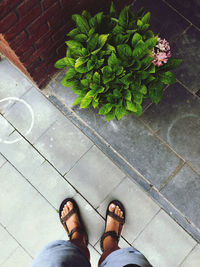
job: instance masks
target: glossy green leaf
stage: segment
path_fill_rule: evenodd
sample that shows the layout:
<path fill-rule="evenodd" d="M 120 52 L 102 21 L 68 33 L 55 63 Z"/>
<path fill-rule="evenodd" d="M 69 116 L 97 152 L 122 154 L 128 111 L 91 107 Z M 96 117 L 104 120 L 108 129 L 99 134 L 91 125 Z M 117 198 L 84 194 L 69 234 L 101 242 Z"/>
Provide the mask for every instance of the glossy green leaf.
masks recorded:
<path fill-rule="evenodd" d="M 134 47 L 138 42 L 138 41 L 142 40 L 142 36 L 138 33 L 135 33 L 132 38 L 131 44 L 132 42 L 132 47 Z"/>
<path fill-rule="evenodd" d="M 85 17 L 78 14 L 74 14 L 73 16 L 72 14 L 72 18 L 75 22 L 79 30 L 83 33 L 88 34 L 88 33 L 90 29 L 87 21 Z"/>
<path fill-rule="evenodd" d="M 113 111 L 109 112 L 107 115 L 106 113 L 106 118 L 107 122 L 108 122 L 114 118 L 115 117 L 115 113 L 116 112 Z"/>
<path fill-rule="evenodd" d="M 124 59 L 122 60 L 127 60 L 127 59 L 132 57 L 132 52 L 131 47 L 127 44 L 121 44 L 117 46 L 117 50 L 120 58 Z"/>
<path fill-rule="evenodd" d="M 133 112 L 137 112 L 137 109 L 135 104 L 134 104 L 130 101 L 126 101 L 126 109 Z"/>
<path fill-rule="evenodd" d="M 90 97 L 86 97 L 82 98 L 80 105 L 81 108 L 88 108 L 89 107 L 91 102 L 92 102 L 92 98 Z"/>
<path fill-rule="evenodd" d="M 85 42 L 88 38 L 86 34 L 76 34 L 78 35 L 74 36 L 74 40 L 78 41 L 79 42 Z"/>
<path fill-rule="evenodd" d="M 81 43 L 74 40 L 68 40 L 70 41 L 66 41 L 67 46 L 71 49 L 74 50 L 81 49 L 83 47 Z"/>
<path fill-rule="evenodd" d="M 129 20 L 129 8 L 130 8 L 129 6 L 125 6 L 120 13 L 119 18 L 119 25 L 123 27 L 123 28 L 127 27 Z"/>
<path fill-rule="evenodd" d="M 131 96 L 131 91 L 130 90 L 126 90 L 125 95 L 125 99 L 129 101 L 131 101 L 132 95 Z"/>
<path fill-rule="evenodd" d="M 115 110 L 115 115 L 118 121 L 119 120 L 126 114 L 126 108 L 124 106 L 120 105 L 116 107 Z"/>
<path fill-rule="evenodd" d="M 163 84 L 162 82 L 158 80 L 155 80 L 151 82 L 148 86 L 149 92 L 149 96 L 152 102 L 157 104 L 158 103 L 159 103 L 162 97 L 163 93 Z"/>
<path fill-rule="evenodd" d="M 159 75 L 159 77 L 160 81 L 164 83 L 165 84 L 172 84 L 176 82 L 176 79 L 172 72 L 168 71 L 168 72 L 163 73 Z"/>
<path fill-rule="evenodd" d="M 80 104 L 83 97 L 82 96 L 78 96 L 74 101 L 72 105 L 74 105 L 72 106 L 76 105 Z"/>
<path fill-rule="evenodd" d="M 150 11 L 149 13 L 148 11 L 143 17 L 141 20 L 143 23 L 143 24 L 147 24 L 149 22 L 151 15 Z"/>
<path fill-rule="evenodd" d="M 109 104 L 104 104 L 99 110 L 99 114 L 102 115 L 104 115 L 110 112 L 113 106 L 111 103 L 107 103 Z"/>

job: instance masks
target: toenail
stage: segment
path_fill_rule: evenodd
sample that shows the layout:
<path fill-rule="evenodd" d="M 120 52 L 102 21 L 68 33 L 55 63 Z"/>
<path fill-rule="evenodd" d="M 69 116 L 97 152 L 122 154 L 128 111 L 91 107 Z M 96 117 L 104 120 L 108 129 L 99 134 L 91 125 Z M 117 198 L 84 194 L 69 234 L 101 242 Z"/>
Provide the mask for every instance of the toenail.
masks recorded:
<path fill-rule="evenodd" d="M 115 205 L 113 204 L 112 203 L 110 207 L 112 208 L 115 208 Z"/>

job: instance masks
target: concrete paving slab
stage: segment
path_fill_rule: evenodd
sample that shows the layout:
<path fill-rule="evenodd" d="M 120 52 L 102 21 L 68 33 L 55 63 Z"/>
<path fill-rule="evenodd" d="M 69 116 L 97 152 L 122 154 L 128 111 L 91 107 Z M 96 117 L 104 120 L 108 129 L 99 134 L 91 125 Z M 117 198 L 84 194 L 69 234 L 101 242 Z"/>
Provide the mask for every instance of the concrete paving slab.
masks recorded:
<path fill-rule="evenodd" d="M 169 86 L 164 93 L 162 101 L 157 105 L 153 105 L 143 114 L 142 119 L 178 153 L 186 160 L 190 162 L 198 172 L 200 169 L 200 103 L 200 99 L 187 91 L 183 86 L 176 82 L 176 84 Z"/>
<path fill-rule="evenodd" d="M 0 144 L 5 143 L 3 142 L 7 141 L 7 137 L 14 131 L 14 129 L 5 118 L 1 115 L 0 116 L 0 130 L 1 128 L 0 135 Z"/>
<path fill-rule="evenodd" d="M 111 160 L 106 157 L 104 153 L 99 150 L 96 146 L 93 146 L 77 163 L 70 171 L 65 177 L 92 205 L 96 209 L 100 204 L 107 196 L 122 180 L 126 176 Z"/>
<path fill-rule="evenodd" d="M 32 87 L 32 86 L 31 82 L 10 63 L 7 59 L 3 59 L 2 61 L 1 59 L 0 70 L 0 78 L 1 76 L 0 83 L 0 101 L 5 98 L 10 97 L 20 97 Z M 4 113 L 13 103 L 14 102 L 5 101 L 7 102 L 0 102 L 0 113 Z"/>
<path fill-rule="evenodd" d="M 184 165 L 182 168 L 175 176 L 164 188 L 161 192 L 173 205 L 177 208 L 191 221 L 200 229 L 200 176 L 192 170 L 188 165 Z"/>
<path fill-rule="evenodd" d="M 29 105 L 32 110 L 34 117 L 33 122 L 33 126 L 30 133 L 25 136 L 32 144 L 60 117 L 58 116 L 62 116 L 61 112 L 56 108 L 47 100 L 45 96 L 35 88 L 31 88 L 21 99 L 27 104 Z M 15 103 L 4 115 L 7 120 L 12 123 L 17 130 L 24 136 L 31 125 L 32 121 L 32 117 L 30 111 L 24 103 L 19 102 L 15 102 Z"/>
<path fill-rule="evenodd" d="M 65 233 L 60 223 L 58 214 L 54 208 L 18 173 L 8 162 L 0 170 L 0 176 L 1 186 L 0 197 L 1 209 L 0 220 L 7 229 L 30 254 L 30 255 L 34 256 L 49 242 L 53 240 L 58 239 Z"/>
<path fill-rule="evenodd" d="M 94 267 L 98 266 L 98 262 L 100 257 L 100 253 L 98 253 L 96 249 L 90 245 L 88 247 L 90 251 L 90 258 L 91 266 Z"/>
<path fill-rule="evenodd" d="M 32 261 L 32 258 L 19 246 L 9 258 L 5 261 L 3 265 L 0 266 L 5 267 L 11 267 L 15 266 L 26 267 L 30 265 Z"/>
<path fill-rule="evenodd" d="M 29 144 L 20 134 L 15 131 L 10 135 L 6 138 L 6 140 L 12 142 L 10 143 L 0 143 L 0 151 L 4 156 L 7 159 L 25 176 L 28 176 L 32 174 L 32 172 L 44 162 L 44 158 L 34 149 L 34 147 Z"/>
<path fill-rule="evenodd" d="M 197 245 L 190 253 L 188 256 L 180 266 L 183 267 L 195 267 L 199 266 L 200 262 L 200 245 Z"/>
<path fill-rule="evenodd" d="M 18 246 L 18 244 L 4 228 L 0 225 L 0 241 L 1 239 L 0 246 L 0 266 L 8 259 L 17 248 Z"/>
<path fill-rule="evenodd" d="M 87 152 L 93 144 L 82 132 L 69 121 L 66 117 L 62 116 L 36 141 L 34 146 L 52 163 L 57 170 L 64 174 L 70 170 L 83 154 Z"/>
<path fill-rule="evenodd" d="M 124 179 L 114 190 L 112 190 L 108 197 L 103 201 L 98 209 L 101 215 L 105 217 L 106 210 L 108 205 L 113 199 L 117 199 L 121 201 L 125 207 L 126 213 L 126 222 L 123 231 L 123 237 L 130 243 L 132 243 L 140 233 L 147 225 L 158 212 L 161 208 L 150 198 L 134 183 L 128 178 Z"/>
<path fill-rule="evenodd" d="M 183 260 L 197 243 L 169 216 L 164 212 L 160 211 L 135 241 L 133 245 L 137 249 L 141 251 L 147 258 L 154 267 L 160 267 L 179 266 Z"/>
<path fill-rule="evenodd" d="M 0 153 L 0 168 L 6 161 L 6 160 Z"/>
<path fill-rule="evenodd" d="M 61 202 L 67 197 L 73 197 L 76 193 L 75 189 L 53 168 L 47 161 L 45 161 L 29 176 L 26 177 L 29 181 L 46 199 L 57 209 L 59 208 Z"/>

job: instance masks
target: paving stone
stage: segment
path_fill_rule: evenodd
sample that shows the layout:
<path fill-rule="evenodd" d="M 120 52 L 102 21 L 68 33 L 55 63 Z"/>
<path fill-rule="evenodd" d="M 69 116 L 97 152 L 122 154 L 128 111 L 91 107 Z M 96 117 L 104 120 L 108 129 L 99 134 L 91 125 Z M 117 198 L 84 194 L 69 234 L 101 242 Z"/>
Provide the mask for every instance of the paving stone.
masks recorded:
<path fill-rule="evenodd" d="M 197 92 L 199 88 L 200 80 L 199 74 L 200 72 L 200 63 L 199 65 L 200 58 L 200 54 L 197 52 L 200 46 L 200 35 L 199 30 L 198 30 L 193 26 L 190 28 L 173 43 L 171 47 L 171 51 L 173 52 L 173 56 L 182 59 L 182 63 L 180 65 L 174 72 L 175 76 L 187 87 L 193 92 Z"/>
<path fill-rule="evenodd" d="M 73 188 L 56 170 L 46 161 L 40 165 L 31 175 L 26 177 L 30 182 L 54 207 L 58 209 L 60 205 L 61 202 L 67 197 L 73 197 L 76 193 L 76 192 Z"/>
<path fill-rule="evenodd" d="M 198 227 L 200 228 L 200 200 L 199 202 L 200 196 L 200 175 L 199 175 L 186 165 L 183 166 L 183 167 L 168 184 L 164 187 L 162 191 L 161 191 L 163 195 L 191 221 Z"/>
<path fill-rule="evenodd" d="M 172 152 L 156 137 L 135 117 L 131 115 L 127 115 L 129 116 L 124 117 L 119 121 L 112 120 L 104 126 L 101 130 L 101 134 L 104 139 L 119 153 L 135 168 L 146 178 L 154 185 L 159 188 L 162 184 L 176 168 L 180 161 L 173 152 Z"/>
<path fill-rule="evenodd" d="M 192 251 L 189 255 L 184 261 L 181 265 L 181 267 L 192 267 L 199 266 L 200 262 L 200 245 L 197 245 Z"/>
<path fill-rule="evenodd" d="M 35 150 L 33 146 L 31 146 L 28 142 L 23 139 L 19 139 L 22 138 L 17 132 L 15 132 L 5 139 L 8 141 L 17 141 L 14 143 L 9 144 L 5 143 L 0 143 L 0 152 L 22 173 L 25 177 L 31 175 L 34 170 L 44 162 L 44 158 Z"/>
<path fill-rule="evenodd" d="M 161 38 L 165 38 L 166 39 L 170 42 L 172 41 L 184 31 L 189 25 L 189 23 L 179 15 L 172 9 L 162 1 L 158 0 L 151 1 L 147 0 L 137 0 L 133 5 L 133 11 L 138 11 L 140 7 L 145 7 L 146 12 L 150 11 L 151 13 L 151 17 L 150 22 L 151 28 L 155 34 L 159 33 Z"/>
<path fill-rule="evenodd" d="M 166 0 L 166 2 L 167 2 L 179 12 L 194 24 L 198 27 L 200 28 L 199 12 L 200 8 L 200 2 L 197 0 L 189 0 L 191 1 L 183 0 Z"/>
<path fill-rule="evenodd" d="M 100 257 L 100 253 L 98 253 L 96 249 L 94 249 L 89 243 L 88 249 L 89 247 L 90 255 L 90 262 L 92 267 L 94 267 L 98 266 L 98 262 Z"/>
<path fill-rule="evenodd" d="M 161 101 L 158 105 L 153 105 L 146 111 L 142 117 L 143 120 L 155 131 L 179 154 L 186 160 L 190 162 L 196 169 L 200 171 L 200 142 L 199 144 L 200 136 L 200 100 L 196 97 L 191 94 L 182 86 L 178 82 L 177 84 L 172 85 L 167 88 Z"/>
<path fill-rule="evenodd" d="M 145 193 L 133 182 L 128 178 L 127 178 L 115 188 L 104 201 L 97 210 L 105 217 L 108 204 L 114 199 L 117 199 L 121 201 L 125 207 L 126 211 L 126 222 L 125 226 L 123 230 L 123 237 L 131 244 L 139 234 L 146 226 L 156 214 L 159 211 L 160 207 Z"/>
<path fill-rule="evenodd" d="M 57 108 L 51 104 L 45 96 L 34 87 L 32 87 L 22 98 L 31 108 L 34 116 L 33 123 L 33 127 L 30 133 L 25 136 L 31 143 L 34 143 L 42 134 L 46 130 L 60 117 L 58 116 L 63 116 Z M 30 127 L 32 122 L 32 118 L 31 114 L 29 110 L 25 104 L 20 102 L 16 102 L 4 115 L 7 120 L 12 123 L 17 130 L 24 136 Z"/>
<path fill-rule="evenodd" d="M 1 76 L 0 83 L 0 100 L 1 100 L 8 97 L 21 97 L 24 93 L 30 89 L 32 85 L 30 81 L 18 70 L 6 59 L 2 59 L 4 60 L 1 60 L 0 69 L 0 78 Z M 9 107 L 14 103 L 7 101 L 5 102 L 0 102 L 0 113 L 4 113 L 7 109 Z"/>
<path fill-rule="evenodd" d="M 6 261 L 2 266 L 3 267 L 11 267 L 15 266 L 26 267 L 30 265 L 32 261 L 32 258 L 20 247 L 18 247 L 14 252 Z"/>
<path fill-rule="evenodd" d="M 1 115 L 0 116 L 0 130 L 1 128 L 0 135 L 0 144 L 6 141 L 7 140 L 7 136 L 9 136 L 14 130 L 14 129 L 5 118 Z"/>
<path fill-rule="evenodd" d="M 179 266 L 183 260 L 188 254 L 191 250 L 197 243 L 171 218 L 164 211 L 160 211 L 159 213 L 150 223 L 132 245 L 137 249 L 143 253 L 154 267 L 160 267 Z"/>
<path fill-rule="evenodd" d="M 72 167 L 79 159 L 84 153 L 89 150 L 93 143 L 76 127 L 64 116 L 58 120 L 36 141 L 35 146 L 55 167 L 58 170 L 63 174 L 69 171 Z"/>
<path fill-rule="evenodd" d="M 6 161 L 6 160 L 0 153 L 0 168 Z"/>
<path fill-rule="evenodd" d="M 13 239 L 7 231 L 0 225 L 0 241 L 1 239 L 0 246 L 0 266 L 2 266 L 2 265 L 16 249 L 18 246 L 17 242 Z"/>
<path fill-rule="evenodd" d="M 60 222 L 58 214 L 54 208 L 24 179 L 17 170 L 12 167 L 8 162 L 0 170 L 0 181 L 1 185 L 0 196 L 1 209 L 0 220 L 6 227 L 11 234 L 33 257 L 50 241 L 61 238 L 64 234 L 64 230 Z"/>
<path fill-rule="evenodd" d="M 65 177 L 92 205 L 93 207 L 97 208 L 98 206 L 105 198 L 119 183 L 125 176 L 125 174 L 108 158 L 94 145 L 78 162 L 70 171 Z"/>

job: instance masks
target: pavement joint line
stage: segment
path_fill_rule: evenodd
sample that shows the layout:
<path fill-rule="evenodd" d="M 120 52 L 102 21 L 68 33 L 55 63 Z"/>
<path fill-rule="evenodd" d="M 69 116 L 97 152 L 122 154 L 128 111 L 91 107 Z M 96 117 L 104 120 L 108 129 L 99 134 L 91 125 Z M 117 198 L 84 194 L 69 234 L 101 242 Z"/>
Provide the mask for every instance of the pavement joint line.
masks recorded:
<path fill-rule="evenodd" d="M 18 247 L 14 249 L 15 250 L 11 252 L 9 256 L 7 256 L 7 258 L 2 262 L 1 266 L 5 266 L 4 265 L 13 255 L 19 247 Z"/>
<path fill-rule="evenodd" d="M 186 163 L 192 170 L 194 172 L 198 175 L 200 175 L 200 171 L 199 171 L 195 169 L 194 168 L 192 164 L 190 162 L 186 161 Z"/>
<path fill-rule="evenodd" d="M 196 92 L 191 91 L 187 86 L 178 79 L 176 78 L 178 83 L 184 87 L 187 91 L 198 99 L 199 99 L 199 97 L 196 93 L 198 92 L 198 88 Z"/>
<path fill-rule="evenodd" d="M 198 243 L 195 245 L 194 246 L 190 251 L 185 257 L 178 267 L 182 267 L 181 266 L 187 258 L 194 250 L 198 245 Z"/>
<path fill-rule="evenodd" d="M 144 183 L 141 184 L 141 178 L 140 180 L 136 179 L 132 173 L 128 174 L 129 176 L 133 178 L 136 183 L 142 187 L 143 187 L 144 192 L 145 191 L 158 203 L 160 207 L 190 235 L 196 240 L 200 243 L 200 233 L 197 229 L 195 225 L 190 223 L 182 213 L 176 209 L 175 208 L 171 203 L 164 198 L 164 196 L 160 196 L 161 194 L 153 187 L 148 184 L 148 190 Z M 54 103 L 57 107 L 61 109 L 64 114 L 75 124 L 91 139 L 92 139 L 95 144 L 110 158 L 126 173 L 127 173 L 127 165 L 124 166 L 124 162 L 120 161 L 118 155 L 111 150 L 106 144 L 105 146 L 105 142 L 102 143 L 101 139 L 97 139 L 98 135 L 94 136 L 91 135 L 96 132 L 94 131 L 89 131 L 87 130 L 91 128 L 84 122 L 83 124 L 82 119 L 81 119 L 68 107 L 67 107 L 54 96 L 52 95 L 53 96 L 49 96 L 49 100 Z M 160 138 L 159 139 L 165 144 L 167 143 L 166 142 Z M 87 127 L 83 128 L 85 124 Z M 172 149 L 168 146 L 171 151 Z M 173 152 L 176 154 L 178 153 Z"/>
<path fill-rule="evenodd" d="M 33 256 L 23 247 L 21 243 L 19 243 L 19 242 L 8 230 L 1 222 L 0 224 L 4 229 L 16 242 L 29 256 L 33 259 Z"/>
<path fill-rule="evenodd" d="M 185 162 L 181 161 L 177 167 L 176 168 L 171 174 L 168 178 L 168 179 L 164 181 L 164 183 L 160 186 L 159 191 L 161 191 L 164 187 L 168 185 L 168 184 L 176 175 L 182 168 L 185 164 Z"/>
<path fill-rule="evenodd" d="M 91 149 L 95 146 L 94 142 L 88 150 L 87 148 L 87 151 L 82 154 L 80 158 L 76 161 L 68 171 L 63 174 L 63 177 L 65 177 L 78 163 Z"/>
<path fill-rule="evenodd" d="M 192 25 L 193 25 L 193 23 L 183 15 L 175 8 L 165 0 L 161 0 L 173 10 L 180 16 L 183 18 Z"/>

